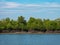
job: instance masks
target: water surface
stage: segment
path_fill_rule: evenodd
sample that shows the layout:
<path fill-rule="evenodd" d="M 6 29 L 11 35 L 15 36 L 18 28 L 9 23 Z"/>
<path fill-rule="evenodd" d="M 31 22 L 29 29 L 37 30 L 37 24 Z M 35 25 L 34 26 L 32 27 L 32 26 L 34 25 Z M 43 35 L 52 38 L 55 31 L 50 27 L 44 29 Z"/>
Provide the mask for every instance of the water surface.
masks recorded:
<path fill-rule="evenodd" d="M 0 34 L 0 45 L 60 45 L 60 34 Z"/>

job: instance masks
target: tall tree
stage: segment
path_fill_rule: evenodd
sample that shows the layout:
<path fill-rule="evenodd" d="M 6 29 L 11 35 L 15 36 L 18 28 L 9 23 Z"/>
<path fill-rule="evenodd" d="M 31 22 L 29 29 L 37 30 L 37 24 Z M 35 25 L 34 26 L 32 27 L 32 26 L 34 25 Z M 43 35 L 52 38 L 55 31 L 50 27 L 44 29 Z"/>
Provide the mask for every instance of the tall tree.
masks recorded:
<path fill-rule="evenodd" d="M 56 29 L 57 31 L 60 30 L 60 18 L 59 18 L 55 19 L 55 20 L 57 24 Z"/>
<path fill-rule="evenodd" d="M 26 21 L 23 16 L 19 16 L 21 17 L 18 17 L 18 29 L 22 30 L 23 31 L 25 29 L 26 25 Z"/>
<path fill-rule="evenodd" d="M 33 30 L 34 26 L 35 18 L 31 17 L 30 18 L 27 23 L 27 26 L 29 30 Z"/>

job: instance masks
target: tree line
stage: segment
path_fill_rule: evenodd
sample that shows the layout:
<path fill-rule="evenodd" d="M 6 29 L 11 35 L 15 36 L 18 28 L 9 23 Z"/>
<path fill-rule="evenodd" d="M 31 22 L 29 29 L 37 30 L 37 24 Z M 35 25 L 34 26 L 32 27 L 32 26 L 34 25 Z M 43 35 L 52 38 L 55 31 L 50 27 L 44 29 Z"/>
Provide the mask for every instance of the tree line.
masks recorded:
<path fill-rule="evenodd" d="M 24 32 L 22 31 L 27 32 L 45 32 L 52 31 L 52 32 L 56 31 L 60 31 L 60 18 L 53 20 L 47 19 L 43 19 L 43 20 L 39 18 L 30 17 L 30 18 L 27 22 L 23 16 L 19 16 L 17 20 L 14 20 L 9 18 L 1 19 L 0 22 L 0 33 L 5 32 Z"/>

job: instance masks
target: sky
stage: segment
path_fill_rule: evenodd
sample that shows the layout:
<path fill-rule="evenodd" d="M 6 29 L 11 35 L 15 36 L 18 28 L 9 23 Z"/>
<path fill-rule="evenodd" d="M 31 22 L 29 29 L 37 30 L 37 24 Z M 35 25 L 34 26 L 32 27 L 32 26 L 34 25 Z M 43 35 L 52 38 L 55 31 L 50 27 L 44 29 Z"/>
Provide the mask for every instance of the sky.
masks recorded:
<path fill-rule="evenodd" d="M 0 0 L 0 19 L 5 19 L 3 18 L 9 17 L 11 19 L 17 19 L 19 17 L 17 16 L 21 16 L 25 17 L 26 21 L 27 20 L 31 17 L 45 19 L 53 19 L 60 18 L 60 0 Z"/>

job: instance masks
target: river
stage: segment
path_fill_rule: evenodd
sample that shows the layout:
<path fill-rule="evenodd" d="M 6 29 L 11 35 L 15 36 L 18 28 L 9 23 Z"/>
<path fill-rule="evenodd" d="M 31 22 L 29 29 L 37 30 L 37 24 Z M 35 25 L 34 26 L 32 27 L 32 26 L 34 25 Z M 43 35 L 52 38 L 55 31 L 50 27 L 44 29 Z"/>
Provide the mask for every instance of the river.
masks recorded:
<path fill-rule="evenodd" d="M 60 45 L 60 34 L 0 34 L 0 45 Z"/>

